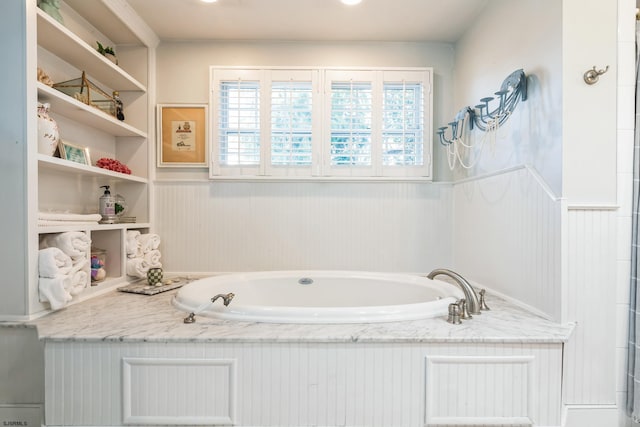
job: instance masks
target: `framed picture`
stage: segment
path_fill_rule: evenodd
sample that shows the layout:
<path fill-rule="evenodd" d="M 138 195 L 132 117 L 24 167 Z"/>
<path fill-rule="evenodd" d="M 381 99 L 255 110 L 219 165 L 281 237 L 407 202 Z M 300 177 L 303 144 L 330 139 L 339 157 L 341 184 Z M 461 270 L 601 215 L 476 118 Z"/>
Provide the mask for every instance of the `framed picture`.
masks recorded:
<path fill-rule="evenodd" d="M 82 164 L 87 165 L 91 165 L 88 148 L 80 146 L 70 143 L 66 141 L 60 140 L 58 144 L 58 148 L 60 156 L 63 159 Z"/>
<path fill-rule="evenodd" d="M 207 104 L 159 104 L 157 108 L 158 138 L 158 167 L 208 167 L 208 153 L 207 146 L 208 136 L 207 131 L 208 109 Z"/>

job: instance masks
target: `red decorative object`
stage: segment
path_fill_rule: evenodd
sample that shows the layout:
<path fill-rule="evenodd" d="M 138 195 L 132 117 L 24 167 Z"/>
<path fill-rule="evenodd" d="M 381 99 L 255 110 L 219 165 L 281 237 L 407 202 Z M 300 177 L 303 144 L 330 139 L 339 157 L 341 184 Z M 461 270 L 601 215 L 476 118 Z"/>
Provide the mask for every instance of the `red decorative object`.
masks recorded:
<path fill-rule="evenodd" d="M 101 158 L 96 162 L 96 166 L 101 168 L 126 174 L 131 174 L 131 170 L 125 165 L 119 161 L 115 159 L 107 158 Z"/>

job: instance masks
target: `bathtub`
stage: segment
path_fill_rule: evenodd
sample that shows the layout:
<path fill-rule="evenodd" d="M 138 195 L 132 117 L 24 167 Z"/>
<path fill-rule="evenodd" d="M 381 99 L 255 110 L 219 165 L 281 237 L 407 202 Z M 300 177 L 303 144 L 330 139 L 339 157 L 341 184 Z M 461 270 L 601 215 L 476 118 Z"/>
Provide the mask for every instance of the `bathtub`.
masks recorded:
<path fill-rule="evenodd" d="M 413 320 L 447 315 L 448 305 L 463 297 L 463 293 L 457 286 L 447 282 L 409 274 L 382 273 L 347 271 L 274 271 L 266 272 L 239 273 L 209 277 L 194 281 L 180 288 L 172 301 L 175 307 L 188 313 L 222 319 L 256 322 L 279 323 L 363 323 Z M 224 306 L 222 298 L 211 304 L 211 298 L 219 294 L 226 295 L 230 293 L 234 294 L 228 306 Z"/>

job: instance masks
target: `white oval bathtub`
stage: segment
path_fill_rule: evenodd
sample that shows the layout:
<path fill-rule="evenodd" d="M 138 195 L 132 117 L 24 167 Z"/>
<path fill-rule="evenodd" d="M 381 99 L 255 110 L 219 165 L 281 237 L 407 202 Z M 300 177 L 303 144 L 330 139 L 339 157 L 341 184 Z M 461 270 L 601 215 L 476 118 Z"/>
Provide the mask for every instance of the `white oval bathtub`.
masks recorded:
<path fill-rule="evenodd" d="M 347 271 L 274 271 L 269 272 L 239 273 L 210 277 L 194 281 L 180 288 L 173 300 L 174 306 L 183 311 L 216 318 L 269 323 L 361 323 L 412 320 L 446 315 L 449 304 L 463 297 L 462 291 L 455 285 L 442 281 L 414 275 L 402 274 Z M 228 306 L 224 306 L 221 298 L 211 305 L 211 297 L 229 293 L 235 294 Z"/>

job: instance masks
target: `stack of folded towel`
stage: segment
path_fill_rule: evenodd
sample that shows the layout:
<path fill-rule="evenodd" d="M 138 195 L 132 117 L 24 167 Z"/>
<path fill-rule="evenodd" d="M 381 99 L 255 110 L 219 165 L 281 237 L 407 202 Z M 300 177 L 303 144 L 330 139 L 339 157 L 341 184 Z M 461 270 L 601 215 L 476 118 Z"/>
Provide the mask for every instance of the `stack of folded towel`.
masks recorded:
<path fill-rule="evenodd" d="M 39 293 L 41 302 L 49 302 L 52 309 L 56 310 L 63 307 L 90 284 L 90 268 L 89 257 L 91 241 L 87 234 L 83 232 L 64 232 L 66 233 L 50 234 L 41 239 L 38 264 L 39 268 Z"/>
<path fill-rule="evenodd" d="M 80 214 L 64 212 L 38 212 L 38 225 L 41 226 L 74 225 L 90 225 L 97 224 L 102 218 L 100 214 Z"/>
<path fill-rule="evenodd" d="M 145 278 L 150 268 L 161 268 L 162 265 L 160 261 L 161 253 L 158 248 L 160 244 L 160 237 L 156 234 L 151 233 L 143 234 L 136 230 L 129 230 L 127 233 L 126 245 L 127 259 L 126 271 L 127 275 L 140 278 Z"/>

